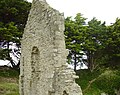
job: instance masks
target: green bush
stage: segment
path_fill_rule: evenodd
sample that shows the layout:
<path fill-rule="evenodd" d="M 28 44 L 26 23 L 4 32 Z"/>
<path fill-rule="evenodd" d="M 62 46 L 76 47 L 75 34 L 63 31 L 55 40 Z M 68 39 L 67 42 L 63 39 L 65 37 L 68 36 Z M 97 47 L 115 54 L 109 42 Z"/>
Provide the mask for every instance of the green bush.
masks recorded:
<path fill-rule="evenodd" d="M 0 67 L 0 76 L 3 77 L 17 77 L 18 79 L 19 73 L 20 72 L 9 67 Z"/>
<path fill-rule="evenodd" d="M 79 79 L 76 79 L 76 83 L 78 83 L 80 85 L 84 95 L 100 95 L 101 91 L 100 89 L 96 87 L 97 86 L 92 83 L 90 85 L 90 82 L 94 80 L 98 77 L 99 77 L 99 76 L 102 72 L 98 70 L 98 71 L 91 72 L 88 70 L 80 70 L 78 71 L 77 72 L 78 77 L 79 75 Z M 91 87 L 88 87 L 89 86 Z"/>
<path fill-rule="evenodd" d="M 111 95 L 115 95 L 115 90 L 119 89 L 120 81 L 120 76 L 118 75 L 118 71 L 117 71 L 108 70 L 104 72 L 94 83 L 97 87 L 98 88 L 104 92 L 105 92 Z"/>
<path fill-rule="evenodd" d="M 84 95 L 99 95 L 104 92 L 109 94 L 110 95 L 115 95 L 115 90 L 116 90 L 120 89 L 119 84 L 120 86 L 120 71 L 118 70 L 102 69 L 104 70 L 100 70 L 92 72 L 91 72 L 88 70 L 83 70 L 77 71 L 77 75 L 79 75 L 79 79 L 76 80 L 76 81 L 81 87 Z"/>

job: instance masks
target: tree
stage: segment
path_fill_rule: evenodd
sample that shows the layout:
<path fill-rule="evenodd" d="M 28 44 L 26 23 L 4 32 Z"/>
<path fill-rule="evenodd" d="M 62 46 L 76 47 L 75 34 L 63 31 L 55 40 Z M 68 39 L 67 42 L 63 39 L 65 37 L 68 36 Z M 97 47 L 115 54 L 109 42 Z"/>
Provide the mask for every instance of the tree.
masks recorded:
<path fill-rule="evenodd" d="M 76 68 L 79 62 L 80 64 L 82 56 L 83 55 L 82 50 L 81 44 L 83 43 L 84 35 L 83 37 L 84 33 L 85 29 L 86 31 L 86 26 L 82 26 L 86 24 L 85 23 L 86 18 L 82 17 L 82 14 L 78 13 L 74 19 L 73 21 L 71 17 L 67 17 L 65 20 L 65 34 L 66 38 L 65 42 L 66 40 L 66 46 L 68 50 L 69 48 L 68 63 L 72 63 L 70 64 L 74 63 L 74 69 L 76 72 Z"/>
<path fill-rule="evenodd" d="M 12 54 L 16 57 L 18 57 L 19 54 L 20 56 L 20 40 L 22 36 L 23 32 L 27 19 L 28 15 L 31 5 L 31 3 L 26 2 L 28 1 L 20 0 L 0 0 L 0 50 L 1 54 L 0 55 L 0 59 L 5 59 L 9 60 L 13 68 L 17 66 L 16 65 L 19 63 L 16 64 L 12 58 L 10 54 Z M 15 45 L 17 48 L 13 50 L 11 48 L 11 44 L 15 44 Z"/>
<path fill-rule="evenodd" d="M 112 25 L 108 27 L 108 31 L 107 36 L 108 36 L 106 41 L 104 42 L 106 42 L 106 46 L 104 51 L 105 53 L 106 60 L 106 64 L 104 64 L 108 67 L 114 68 L 115 69 L 119 69 L 120 65 L 119 63 L 120 61 L 120 19 L 118 18 L 117 18 L 115 23 Z"/>
<path fill-rule="evenodd" d="M 92 20 L 88 22 L 88 27 L 86 28 L 88 28 L 84 35 L 85 37 L 84 41 L 82 45 L 83 46 L 83 50 L 86 56 L 87 56 L 87 60 L 84 62 L 87 62 L 88 66 L 88 68 L 91 72 L 92 71 L 97 68 L 97 67 L 101 61 L 101 59 L 103 52 L 102 54 L 102 50 L 104 47 L 104 40 L 106 32 L 106 29 L 105 22 L 101 23 L 101 21 L 99 21 L 95 18 L 92 19 Z"/>

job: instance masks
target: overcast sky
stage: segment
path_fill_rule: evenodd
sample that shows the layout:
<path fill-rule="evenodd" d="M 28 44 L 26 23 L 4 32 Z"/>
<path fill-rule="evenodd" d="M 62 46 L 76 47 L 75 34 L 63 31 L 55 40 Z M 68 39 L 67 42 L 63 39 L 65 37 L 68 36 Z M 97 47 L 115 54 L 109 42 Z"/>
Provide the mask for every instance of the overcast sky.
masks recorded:
<path fill-rule="evenodd" d="M 64 12 L 65 17 L 69 16 L 73 16 L 74 17 L 77 13 L 81 13 L 84 15 L 82 16 L 88 18 L 88 20 L 90 20 L 94 17 L 95 17 L 99 20 L 104 21 L 106 21 L 107 25 L 108 24 L 115 22 L 115 19 L 118 17 L 120 17 L 120 11 L 119 13 L 120 7 L 120 0 L 46 0 L 49 4 L 52 7 L 60 11 L 60 12 Z M 30 2 L 32 2 L 32 0 L 27 0 Z"/>

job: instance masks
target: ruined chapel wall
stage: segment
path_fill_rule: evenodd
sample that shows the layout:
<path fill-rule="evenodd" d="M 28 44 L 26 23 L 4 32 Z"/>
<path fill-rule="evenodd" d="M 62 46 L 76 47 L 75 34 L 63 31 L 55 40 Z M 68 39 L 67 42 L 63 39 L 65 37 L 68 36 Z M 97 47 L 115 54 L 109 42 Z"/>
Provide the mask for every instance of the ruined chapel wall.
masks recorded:
<path fill-rule="evenodd" d="M 81 92 L 80 88 L 75 82 L 75 78 L 72 70 L 68 69 L 66 65 L 65 66 L 66 61 L 67 51 L 65 48 L 64 33 L 64 16 L 54 9 L 49 6 L 45 0 L 33 0 L 32 6 L 28 19 L 24 32 L 23 38 L 21 44 L 22 42 L 22 50 L 20 70 L 20 95 L 67 95 L 67 94 L 64 93 L 69 93 L 68 95 L 82 95 Z"/>

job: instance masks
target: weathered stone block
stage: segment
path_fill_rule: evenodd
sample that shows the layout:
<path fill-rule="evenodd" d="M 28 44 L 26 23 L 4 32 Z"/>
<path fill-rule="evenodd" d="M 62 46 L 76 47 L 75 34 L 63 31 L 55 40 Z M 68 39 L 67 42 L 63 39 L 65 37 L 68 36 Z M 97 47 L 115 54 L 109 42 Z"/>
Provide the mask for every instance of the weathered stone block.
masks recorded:
<path fill-rule="evenodd" d="M 75 82 L 75 78 L 77 78 L 75 75 L 74 71 L 68 68 L 67 69 L 66 61 L 66 57 L 68 53 L 66 49 L 65 50 L 64 31 L 64 18 L 63 14 L 61 14 L 56 10 L 50 7 L 45 0 L 33 0 L 32 6 L 28 19 L 24 32 L 23 38 L 21 44 L 22 42 L 22 47 L 21 51 L 22 53 L 21 57 L 20 72 L 20 82 L 19 80 L 20 86 L 20 95 L 82 95 L 81 89 L 80 88 Z"/>

